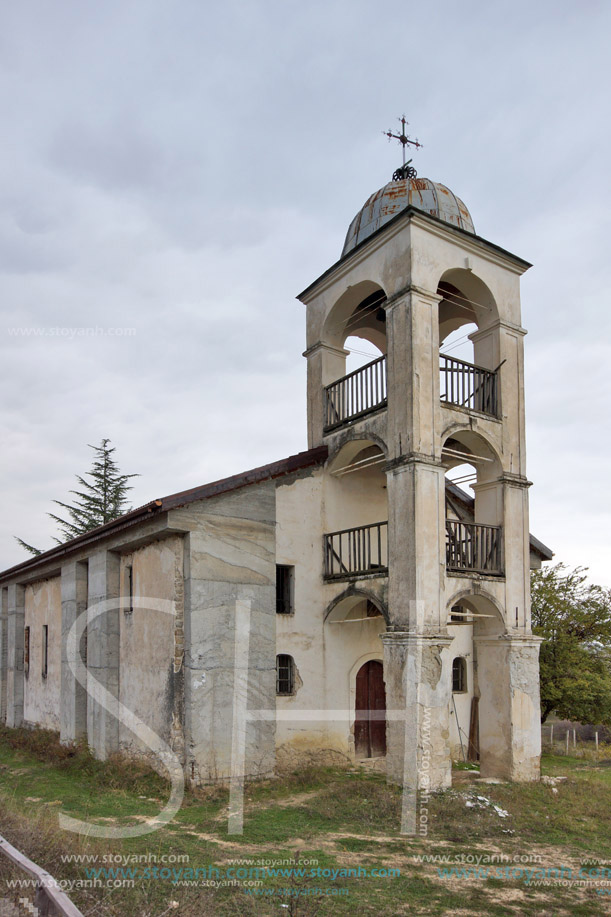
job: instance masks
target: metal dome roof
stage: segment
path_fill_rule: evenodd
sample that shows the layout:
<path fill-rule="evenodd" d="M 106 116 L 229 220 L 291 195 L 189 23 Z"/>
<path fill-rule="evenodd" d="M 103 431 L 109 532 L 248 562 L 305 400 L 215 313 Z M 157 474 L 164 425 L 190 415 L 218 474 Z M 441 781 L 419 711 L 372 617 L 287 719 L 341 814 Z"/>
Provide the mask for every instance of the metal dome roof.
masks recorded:
<path fill-rule="evenodd" d="M 414 177 L 390 182 L 371 196 L 350 224 L 342 252 L 342 256 L 349 252 L 407 207 L 411 206 L 470 232 L 475 232 L 470 214 L 464 203 L 445 186 L 425 178 Z"/>

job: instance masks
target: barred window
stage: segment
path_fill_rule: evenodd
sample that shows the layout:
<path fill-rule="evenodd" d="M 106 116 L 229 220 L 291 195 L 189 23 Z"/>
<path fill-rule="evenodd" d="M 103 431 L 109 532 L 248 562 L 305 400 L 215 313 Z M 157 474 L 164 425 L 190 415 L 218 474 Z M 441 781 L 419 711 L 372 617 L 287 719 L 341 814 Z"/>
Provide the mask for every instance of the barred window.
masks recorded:
<path fill-rule="evenodd" d="M 452 689 L 454 693 L 465 693 L 467 690 L 466 661 L 464 657 L 457 657 L 453 660 L 452 673 Z"/>
<path fill-rule="evenodd" d="M 281 654 L 276 656 L 276 691 L 277 695 L 289 695 L 293 694 L 294 686 L 294 661 L 291 655 Z"/>

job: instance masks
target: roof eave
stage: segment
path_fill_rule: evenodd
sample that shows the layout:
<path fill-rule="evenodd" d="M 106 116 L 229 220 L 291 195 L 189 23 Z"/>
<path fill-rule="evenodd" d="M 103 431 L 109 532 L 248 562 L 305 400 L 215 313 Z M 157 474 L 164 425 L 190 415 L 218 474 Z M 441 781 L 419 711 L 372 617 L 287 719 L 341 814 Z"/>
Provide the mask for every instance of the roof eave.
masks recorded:
<path fill-rule="evenodd" d="M 0 573 L 0 582 L 12 579 L 19 574 L 28 573 L 38 566 L 42 567 L 57 560 L 61 560 L 86 546 L 111 536 L 117 532 L 142 523 L 169 511 L 203 499 L 209 499 L 238 489 L 278 478 L 317 465 L 323 464 L 328 455 L 328 447 L 323 445 L 224 479 L 157 499 L 118 518 L 39 555 L 31 558 Z"/>
<path fill-rule="evenodd" d="M 343 256 L 300 293 L 296 297 L 299 301 L 304 302 L 316 288 L 322 282 L 368 245 L 372 240 L 376 239 L 389 228 L 395 226 L 402 218 L 414 216 L 421 217 L 454 233 L 476 242 L 498 255 L 514 263 L 522 273 L 532 267 L 531 263 L 480 236 L 417 208 L 412 205 L 408 205 Z"/>

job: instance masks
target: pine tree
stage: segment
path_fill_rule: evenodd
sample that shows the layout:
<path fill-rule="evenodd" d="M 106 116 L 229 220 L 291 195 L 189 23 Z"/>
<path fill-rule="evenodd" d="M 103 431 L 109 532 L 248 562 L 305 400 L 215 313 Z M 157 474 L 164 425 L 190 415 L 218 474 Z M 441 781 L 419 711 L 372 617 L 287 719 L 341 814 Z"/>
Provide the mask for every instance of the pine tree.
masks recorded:
<path fill-rule="evenodd" d="M 63 538 L 54 538 L 55 543 L 59 544 L 113 520 L 130 511 L 131 507 L 127 505 L 127 492 L 133 488 L 127 482 L 138 474 L 125 475 L 120 473 L 118 466 L 112 456 L 116 447 L 110 447 L 110 439 L 102 439 L 100 446 L 88 446 L 94 450 L 95 456 L 92 468 L 87 474 L 91 482 L 78 475 L 76 477 L 80 489 L 70 491 L 76 498 L 72 505 L 56 500 L 52 501 L 67 511 L 68 520 L 53 513 L 47 513 L 58 525 Z M 19 538 L 15 538 L 19 544 L 31 554 L 38 555 L 43 552 Z"/>

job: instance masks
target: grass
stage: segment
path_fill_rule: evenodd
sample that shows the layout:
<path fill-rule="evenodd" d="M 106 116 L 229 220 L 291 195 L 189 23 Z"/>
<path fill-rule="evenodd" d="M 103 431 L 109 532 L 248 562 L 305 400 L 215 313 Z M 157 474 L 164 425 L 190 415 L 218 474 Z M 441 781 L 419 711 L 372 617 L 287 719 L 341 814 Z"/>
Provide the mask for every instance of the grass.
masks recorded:
<path fill-rule="evenodd" d="M 552 884 L 541 887 L 513 870 L 570 867 L 611 859 L 611 767 L 603 759 L 544 756 L 543 773 L 568 778 L 553 787 L 542 784 L 481 784 L 471 772 L 457 769 L 454 788 L 430 797 L 427 837 L 400 835 L 401 791 L 378 774 L 354 768 L 305 768 L 278 779 L 253 783 L 246 787 L 244 834 L 227 834 L 228 789 L 218 786 L 189 791 L 175 820 L 159 831 L 140 838 L 106 841 L 60 831 L 57 811 L 114 825 L 129 824 L 136 818 L 156 813 L 169 797 L 165 781 L 144 765 L 117 759 L 103 763 L 95 761 L 86 748 L 65 749 L 51 733 L 1 729 L 0 734 L 0 833 L 58 879 L 71 884 L 70 895 L 83 912 L 102 917 L 159 917 L 176 913 L 188 917 L 223 917 L 286 914 L 301 917 L 320 915 L 477 915 L 604 915 L 611 911 L 611 896 L 598 895 L 595 887 Z M 171 872 L 145 875 L 146 864 L 128 859 L 145 857 L 157 869 L 205 868 L 208 881 L 232 866 L 232 859 L 299 860 L 301 869 L 320 869 L 320 875 L 266 875 L 258 889 L 237 885 L 175 885 Z M 138 868 L 131 887 L 92 887 L 89 869 Z M 22 876 L 0 858 L 0 895 L 14 901 L 33 892 L 10 888 L 9 882 Z M 460 858 L 444 864 L 421 859 L 435 856 Z M 396 875 L 371 875 L 371 871 L 395 870 Z M 67 861 L 78 856 L 93 858 L 89 862 Z M 510 813 L 503 818 L 493 806 Z M 443 876 L 452 867 L 460 872 Z"/>

